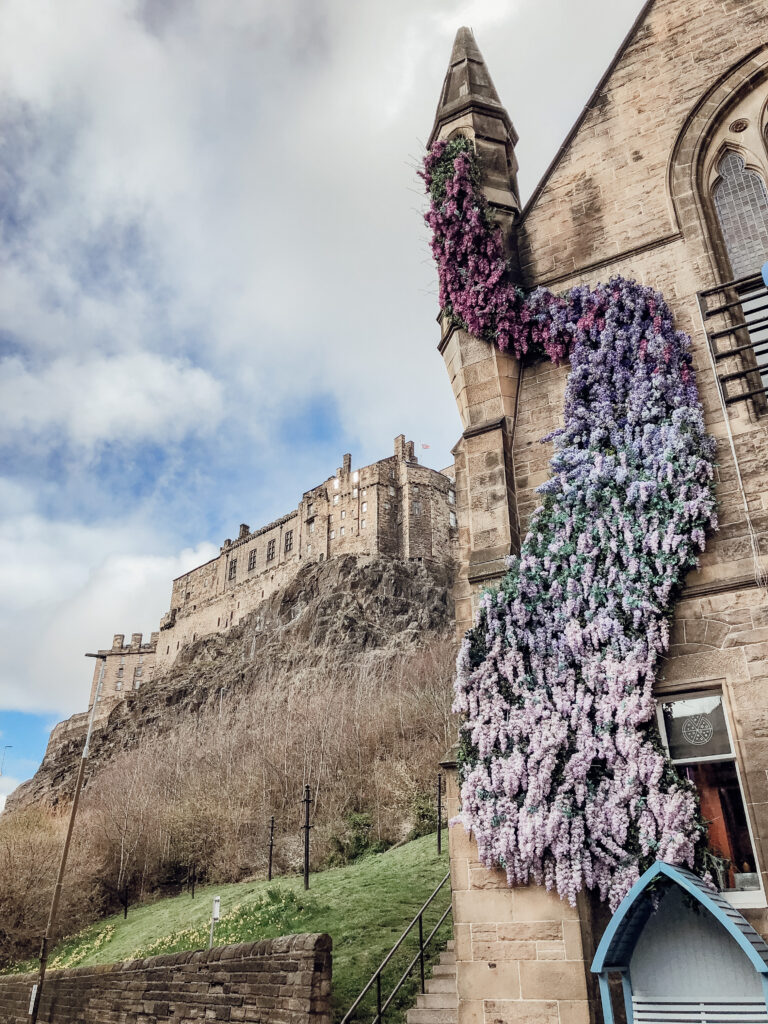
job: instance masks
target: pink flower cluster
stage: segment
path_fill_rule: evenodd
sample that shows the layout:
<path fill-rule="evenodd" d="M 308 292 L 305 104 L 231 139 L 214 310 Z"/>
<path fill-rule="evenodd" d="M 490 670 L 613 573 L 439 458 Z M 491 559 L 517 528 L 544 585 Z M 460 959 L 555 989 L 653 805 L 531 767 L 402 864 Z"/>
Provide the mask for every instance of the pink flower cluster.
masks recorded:
<path fill-rule="evenodd" d="M 540 489 L 544 500 L 531 519 L 529 531 L 499 590 L 484 593 L 475 627 L 467 635 L 458 660 L 455 709 L 463 715 L 460 821 L 475 834 L 483 863 L 505 867 L 510 884 L 541 883 L 573 903 L 582 888 L 596 889 L 614 909 L 645 867 L 656 859 L 693 865 L 707 838 L 694 790 L 674 772 L 656 730 L 653 686 L 657 664 L 668 643 L 668 626 L 677 592 L 704 546 L 705 530 L 716 527 L 713 475 L 714 443 L 706 434 L 686 336 L 674 330 L 671 314 L 659 293 L 620 277 L 591 289 L 582 285 L 559 297 L 541 289 L 526 297 L 509 283 L 500 238 L 479 191 L 477 167 L 468 142 L 437 143 L 427 157 L 424 176 L 434 200 L 429 214 L 444 306 L 474 333 L 521 355 L 545 353 L 556 361 L 570 356 L 563 428 L 555 433 L 551 478 Z"/>

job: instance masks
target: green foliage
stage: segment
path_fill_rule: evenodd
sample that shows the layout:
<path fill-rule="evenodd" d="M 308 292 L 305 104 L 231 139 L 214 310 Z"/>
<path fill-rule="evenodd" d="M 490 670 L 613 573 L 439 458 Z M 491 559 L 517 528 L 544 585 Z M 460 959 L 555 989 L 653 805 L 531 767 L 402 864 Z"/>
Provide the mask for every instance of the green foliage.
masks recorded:
<path fill-rule="evenodd" d="M 351 863 L 366 854 L 384 852 L 390 845 L 384 841 L 372 839 L 373 822 L 370 814 L 352 812 L 345 819 L 345 832 L 341 835 L 335 835 L 331 837 L 333 851 L 328 860 L 329 866 L 337 866 Z"/>
<path fill-rule="evenodd" d="M 409 835 L 409 839 L 414 839 L 437 832 L 437 810 L 435 798 L 430 794 L 418 790 L 411 799 L 410 810 L 413 822 L 413 826 Z"/>

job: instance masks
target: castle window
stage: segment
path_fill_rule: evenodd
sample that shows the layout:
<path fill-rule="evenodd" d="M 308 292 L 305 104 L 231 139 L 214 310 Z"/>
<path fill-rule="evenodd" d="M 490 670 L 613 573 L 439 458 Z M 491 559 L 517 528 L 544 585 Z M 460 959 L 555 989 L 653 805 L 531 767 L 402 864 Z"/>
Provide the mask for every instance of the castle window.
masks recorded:
<path fill-rule="evenodd" d="M 332 540 L 335 539 L 335 530 L 331 530 L 330 533 L 330 537 Z"/>
<path fill-rule="evenodd" d="M 339 479 L 335 477 L 333 485 L 335 490 L 338 490 L 339 486 Z"/>
<path fill-rule="evenodd" d="M 312 548 L 311 543 L 308 543 L 306 548 L 308 556 L 310 553 L 311 555 Z"/>
<path fill-rule="evenodd" d="M 340 529 L 340 536 L 344 536 L 345 534 L 345 527 L 342 526 Z"/>
<path fill-rule="evenodd" d="M 167 645 L 166 654 L 168 655 L 170 651 L 170 645 Z"/>
<path fill-rule="evenodd" d="M 341 510 L 340 517 L 342 520 L 345 519 L 346 515 L 346 510 Z"/>
<path fill-rule="evenodd" d="M 365 487 L 363 488 L 362 489 L 362 495 L 364 498 L 367 494 L 367 488 Z"/>
<path fill-rule="evenodd" d="M 236 575 L 237 564 L 237 560 L 238 559 L 234 558 L 230 561 L 228 573 L 228 578 L 230 581 L 235 579 Z"/>
<path fill-rule="evenodd" d="M 389 486 L 389 493 L 390 497 L 395 495 L 395 490 L 394 486 L 390 485 Z"/>
<path fill-rule="evenodd" d="M 720 176 L 713 193 L 714 203 L 734 276 L 738 278 L 759 272 L 761 266 L 768 258 L 768 194 L 765 183 L 759 174 L 747 168 L 744 159 L 731 150 L 720 161 L 717 168 Z"/>
<path fill-rule="evenodd" d="M 394 467 L 390 467 L 389 471 L 389 475 L 390 479 L 394 479 L 395 475 Z"/>
<path fill-rule="evenodd" d="M 336 494 L 333 497 L 333 505 L 337 505 L 339 501 L 339 496 L 340 495 Z"/>
<path fill-rule="evenodd" d="M 357 498 L 358 496 L 358 488 L 356 487 L 354 488 L 353 489 L 352 496 L 353 498 Z"/>
<path fill-rule="evenodd" d="M 315 527 L 314 521 L 309 524 L 309 533 L 312 534 L 314 533 Z"/>
<path fill-rule="evenodd" d="M 308 502 L 307 507 L 307 514 L 308 516 L 313 514 L 314 510 L 314 503 L 312 502 Z"/>
<path fill-rule="evenodd" d="M 389 512 L 391 507 L 389 502 L 385 502 L 384 505 L 384 510 Z"/>
<path fill-rule="evenodd" d="M 118 691 L 122 690 L 122 684 L 123 686 L 122 680 L 120 677 L 116 682 L 115 687 L 116 691 Z"/>
<path fill-rule="evenodd" d="M 454 505 L 455 503 L 455 492 L 451 490 L 451 491 L 448 492 L 448 500 L 449 504 Z"/>
<path fill-rule="evenodd" d="M 257 549 L 253 548 L 249 553 L 248 564 L 248 570 L 253 571 L 256 567 L 257 553 Z"/>
<path fill-rule="evenodd" d="M 361 521 L 361 529 L 365 529 L 366 527 L 366 521 L 367 520 L 363 519 Z"/>
<path fill-rule="evenodd" d="M 365 501 L 363 502 L 362 503 L 361 510 L 363 513 L 367 512 L 367 502 Z"/>
<path fill-rule="evenodd" d="M 359 471 L 355 471 L 353 475 L 353 482 L 356 483 L 359 481 Z"/>
<path fill-rule="evenodd" d="M 455 513 L 452 510 L 449 514 L 449 519 L 450 527 L 454 528 L 457 526 L 457 522 Z"/>
<path fill-rule="evenodd" d="M 760 890 L 759 873 L 745 808 L 722 695 L 711 690 L 660 703 L 658 710 L 659 727 L 663 742 L 677 771 L 694 785 L 700 797 L 702 816 L 708 824 L 710 850 L 723 859 L 718 886 L 743 905 L 749 891 Z"/>
<path fill-rule="evenodd" d="M 288 530 L 285 535 L 285 539 L 284 548 L 285 553 L 289 553 L 293 548 L 293 530 Z"/>
<path fill-rule="evenodd" d="M 267 547 L 267 552 L 266 557 L 267 561 L 271 561 L 275 558 L 276 550 L 276 542 L 274 538 L 268 542 Z"/>

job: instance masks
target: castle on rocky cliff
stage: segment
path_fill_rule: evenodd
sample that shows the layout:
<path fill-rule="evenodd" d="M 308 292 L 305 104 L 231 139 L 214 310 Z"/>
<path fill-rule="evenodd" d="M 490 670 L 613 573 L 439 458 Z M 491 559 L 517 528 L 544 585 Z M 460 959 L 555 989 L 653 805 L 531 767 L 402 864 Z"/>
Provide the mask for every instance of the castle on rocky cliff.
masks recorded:
<path fill-rule="evenodd" d="M 363 556 L 385 555 L 418 562 L 445 561 L 455 556 L 457 537 L 453 468 L 438 471 L 419 465 L 414 443 L 401 434 L 394 440 L 394 455 L 353 471 L 350 454 L 346 454 L 335 474 L 304 493 L 296 509 L 255 530 L 242 523 L 236 539 L 225 539 L 218 556 L 173 580 L 170 608 L 146 644 L 141 633 L 133 633 L 128 645 L 123 634 L 115 634 L 111 648 L 98 651 L 89 703 L 91 707 L 102 672 L 101 699 L 105 713 L 118 700 L 127 699 L 156 674 L 169 667 L 185 645 L 212 634 L 226 632 L 296 575 L 305 564 L 348 554 Z"/>

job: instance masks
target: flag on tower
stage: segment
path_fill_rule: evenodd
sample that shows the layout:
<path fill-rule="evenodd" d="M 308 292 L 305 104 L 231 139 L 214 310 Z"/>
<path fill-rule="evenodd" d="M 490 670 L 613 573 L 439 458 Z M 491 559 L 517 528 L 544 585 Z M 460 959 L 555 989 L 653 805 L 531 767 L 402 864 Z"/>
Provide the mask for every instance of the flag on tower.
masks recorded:
<path fill-rule="evenodd" d="M 420 443 L 421 449 L 430 449 L 430 445 L 431 444 L 422 442 Z"/>

